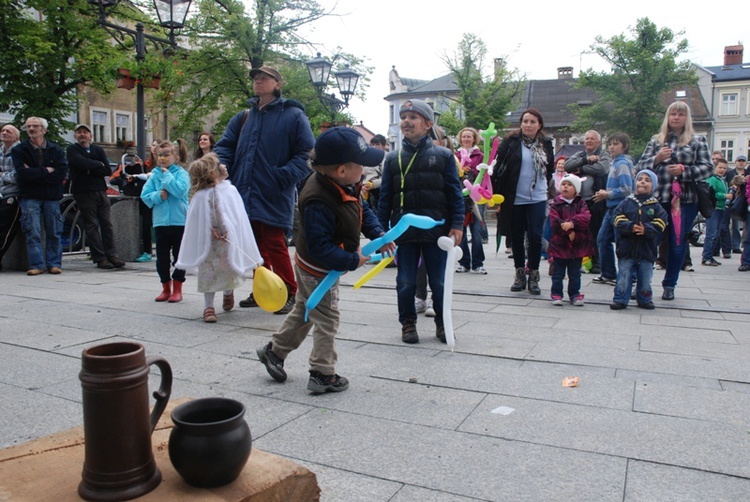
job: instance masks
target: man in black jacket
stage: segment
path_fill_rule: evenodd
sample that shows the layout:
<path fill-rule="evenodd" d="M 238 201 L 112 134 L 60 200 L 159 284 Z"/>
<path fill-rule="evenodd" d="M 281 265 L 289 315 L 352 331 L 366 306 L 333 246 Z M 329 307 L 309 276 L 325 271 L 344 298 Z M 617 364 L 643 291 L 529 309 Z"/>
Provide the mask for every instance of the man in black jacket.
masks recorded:
<path fill-rule="evenodd" d="M 102 148 L 92 143 L 92 132 L 87 124 L 78 124 L 74 132 L 76 142 L 68 147 L 67 154 L 71 179 L 71 190 L 82 218 L 88 244 L 93 262 L 101 269 L 123 268 L 126 263 L 117 256 L 114 239 L 113 228 L 110 218 L 110 203 L 106 193 L 107 185 L 105 178 L 111 175 L 111 170 L 107 156 Z"/>

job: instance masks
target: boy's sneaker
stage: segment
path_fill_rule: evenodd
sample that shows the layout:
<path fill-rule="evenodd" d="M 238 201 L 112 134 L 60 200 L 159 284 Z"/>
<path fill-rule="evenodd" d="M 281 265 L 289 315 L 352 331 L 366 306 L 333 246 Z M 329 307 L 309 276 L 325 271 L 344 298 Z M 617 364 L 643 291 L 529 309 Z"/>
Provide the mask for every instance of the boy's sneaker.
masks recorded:
<path fill-rule="evenodd" d="M 642 309 L 651 310 L 655 309 L 655 306 L 653 302 L 648 302 L 646 303 L 638 303 L 638 305 L 637 306 Z"/>
<path fill-rule="evenodd" d="M 329 375 L 324 375 L 317 371 L 311 370 L 309 379 L 307 389 L 316 394 L 321 394 L 327 392 L 340 392 L 346 390 L 348 387 L 349 383 L 347 379 L 337 374 Z"/>
<path fill-rule="evenodd" d="M 702 261 L 702 265 L 707 266 L 717 266 L 721 265 L 721 263 L 717 261 L 712 257 L 711 259 L 705 260 Z"/>
<path fill-rule="evenodd" d="M 603 284 L 612 285 L 616 285 L 616 279 L 612 279 L 606 278 L 602 276 L 598 276 L 592 279 L 592 283 Z"/>
<path fill-rule="evenodd" d="M 284 306 L 280 309 L 274 312 L 274 314 L 281 315 L 285 315 L 289 313 L 294 308 L 295 304 L 295 297 L 291 295 L 290 294 Z"/>
<path fill-rule="evenodd" d="M 416 323 L 413 321 L 406 321 L 402 326 L 402 342 L 409 344 L 415 344 L 419 342 L 419 339 L 416 327 Z"/>
<path fill-rule="evenodd" d="M 551 301 L 553 305 L 558 306 L 562 306 L 563 304 L 563 300 L 561 296 L 557 295 L 552 295 L 551 297 Z"/>
<path fill-rule="evenodd" d="M 254 298 L 253 293 L 250 293 L 247 299 L 241 300 L 239 302 L 239 306 L 244 308 L 257 307 L 259 306 L 257 302 L 256 302 Z"/>
<path fill-rule="evenodd" d="M 427 308 L 427 301 L 419 298 L 415 298 L 415 309 L 417 314 L 426 312 Z"/>
<path fill-rule="evenodd" d="M 469 272 L 469 269 L 463 266 L 459 265 L 455 272 L 458 273 L 465 273 Z"/>
<path fill-rule="evenodd" d="M 148 262 L 152 261 L 152 255 L 149 253 L 143 253 L 142 255 L 137 258 L 136 259 L 137 262 Z"/>
<path fill-rule="evenodd" d="M 436 328 L 436 337 L 443 343 L 447 343 L 446 338 L 445 329 L 443 325 L 437 325 Z"/>
<path fill-rule="evenodd" d="M 580 295 L 576 295 L 571 301 L 572 305 L 581 307 L 584 306 L 584 295 L 582 294 L 578 294 Z"/>
<path fill-rule="evenodd" d="M 486 269 L 482 266 L 472 270 L 472 273 L 484 275 L 487 275 L 488 273 Z"/>
<path fill-rule="evenodd" d="M 609 306 L 611 310 L 622 310 L 627 308 L 627 304 L 625 304 L 617 302 L 613 302 Z"/>
<path fill-rule="evenodd" d="M 287 375 L 284 369 L 284 360 L 277 356 L 272 350 L 272 342 L 269 342 L 267 345 L 257 348 L 256 353 L 261 363 L 264 364 L 270 376 L 275 380 L 279 382 L 283 382 L 287 379 Z"/>
<path fill-rule="evenodd" d="M 425 311 L 425 316 L 428 317 L 436 317 L 436 313 L 433 307 L 433 303 L 431 299 L 427 301 L 427 307 Z"/>

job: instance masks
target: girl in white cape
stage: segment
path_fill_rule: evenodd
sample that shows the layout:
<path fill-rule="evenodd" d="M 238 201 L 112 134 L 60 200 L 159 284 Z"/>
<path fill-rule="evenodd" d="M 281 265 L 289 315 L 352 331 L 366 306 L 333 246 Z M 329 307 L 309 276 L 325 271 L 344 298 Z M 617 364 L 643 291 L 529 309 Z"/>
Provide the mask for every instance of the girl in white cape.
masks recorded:
<path fill-rule="evenodd" d="M 245 274 L 263 264 L 241 197 L 236 189 L 227 179 L 227 172 L 215 153 L 210 153 L 191 163 L 188 169 L 191 181 L 191 197 L 179 257 L 175 266 L 198 276 L 198 291 L 204 293 L 203 322 L 212 323 L 217 321 L 214 305 L 215 292 L 223 291 L 223 310 L 228 311 L 234 307 L 234 290 L 244 282 Z"/>

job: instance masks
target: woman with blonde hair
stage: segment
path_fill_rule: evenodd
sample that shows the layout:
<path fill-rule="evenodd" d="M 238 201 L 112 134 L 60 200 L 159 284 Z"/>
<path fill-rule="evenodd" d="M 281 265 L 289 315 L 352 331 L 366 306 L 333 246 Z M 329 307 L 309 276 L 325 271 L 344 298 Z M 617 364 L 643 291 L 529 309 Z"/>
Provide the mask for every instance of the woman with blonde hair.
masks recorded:
<path fill-rule="evenodd" d="M 668 226 L 665 232 L 668 246 L 665 275 L 662 283 L 663 289 L 662 300 L 674 300 L 674 292 L 688 245 L 687 234 L 698 212 L 698 204 L 696 183 L 708 178 L 713 173 L 713 165 L 705 137 L 695 134 L 692 123 L 691 110 L 684 101 L 675 101 L 668 107 L 660 130 L 647 145 L 635 169 L 636 173 L 646 169 L 653 171 L 658 176 L 658 187 L 654 195 L 665 209 L 669 218 Z"/>

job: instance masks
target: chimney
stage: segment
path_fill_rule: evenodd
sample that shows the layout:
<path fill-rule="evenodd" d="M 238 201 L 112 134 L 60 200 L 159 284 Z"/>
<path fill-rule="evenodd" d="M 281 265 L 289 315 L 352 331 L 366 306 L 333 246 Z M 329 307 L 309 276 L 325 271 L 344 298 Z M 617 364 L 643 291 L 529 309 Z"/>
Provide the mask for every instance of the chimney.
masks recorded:
<path fill-rule="evenodd" d="M 558 79 L 572 79 L 573 77 L 573 67 L 558 67 L 557 72 L 558 70 Z"/>
<path fill-rule="evenodd" d="M 743 64 L 743 52 L 744 48 L 743 45 L 734 45 L 732 46 L 725 46 L 724 53 L 724 66 L 739 64 Z"/>

